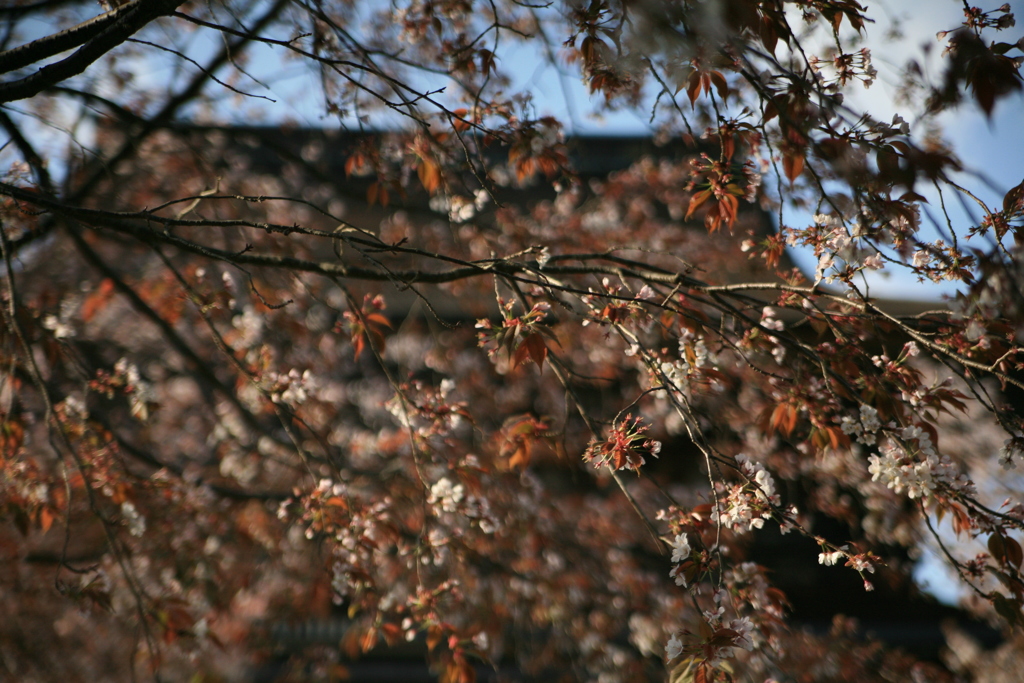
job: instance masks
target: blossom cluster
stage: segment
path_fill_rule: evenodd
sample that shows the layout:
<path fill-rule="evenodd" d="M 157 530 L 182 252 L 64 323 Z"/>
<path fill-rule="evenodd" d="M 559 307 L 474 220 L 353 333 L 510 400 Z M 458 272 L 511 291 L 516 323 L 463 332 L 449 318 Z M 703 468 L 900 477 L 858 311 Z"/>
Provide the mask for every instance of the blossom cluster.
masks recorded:
<path fill-rule="evenodd" d="M 316 379 L 308 368 L 300 373 L 297 369 L 293 368 L 286 373 L 280 373 L 271 372 L 266 375 L 266 380 L 269 386 L 271 400 L 276 403 L 282 403 L 294 408 L 308 400 L 310 396 L 318 387 Z"/>
<path fill-rule="evenodd" d="M 833 90 L 837 90 L 853 80 L 858 80 L 862 82 L 865 88 L 869 88 L 877 77 L 878 73 L 876 68 L 872 65 L 870 49 L 863 48 L 853 53 L 838 53 L 828 60 L 813 56 L 809 57 L 808 61 L 815 73 L 822 75 L 824 65 L 831 67 L 832 75 L 827 78 L 823 78 L 827 87 Z"/>
<path fill-rule="evenodd" d="M 451 400 L 450 396 L 455 387 L 451 380 L 445 378 L 435 389 L 417 381 L 402 385 L 397 393 L 385 403 L 385 408 L 402 428 L 412 428 L 418 436 L 426 438 L 431 437 L 442 437 L 462 426 L 467 413 L 466 403 Z"/>
<path fill-rule="evenodd" d="M 499 521 L 492 512 L 490 502 L 485 496 L 468 493 L 464 484 L 455 482 L 445 475 L 430 487 L 427 503 L 432 506 L 434 515 L 456 534 L 460 534 L 470 524 L 475 524 L 484 534 L 493 534 L 499 529 Z M 445 535 L 439 529 L 435 528 L 431 532 Z"/>
<path fill-rule="evenodd" d="M 680 358 L 676 360 L 662 362 L 659 367 L 663 377 L 659 380 L 668 387 L 688 395 L 690 391 L 690 379 L 702 369 L 713 366 L 717 361 L 717 357 L 708 347 L 706 341 L 703 337 L 696 337 L 687 330 L 679 339 L 678 347 Z"/>
<path fill-rule="evenodd" d="M 765 520 L 772 518 L 772 506 L 781 505 L 781 500 L 776 491 L 774 479 L 761 463 L 753 461 L 745 454 L 741 453 L 736 456 L 737 467 L 748 481 L 731 486 L 724 500 L 720 501 L 713 513 L 713 519 L 728 528 L 738 531 L 745 531 L 762 528 Z"/>
<path fill-rule="evenodd" d="M 138 511 L 135 505 L 129 501 L 124 501 L 120 507 L 122 521 L 128 528 L 130 535 L 137 537 L 141 537 L 144 533 L 146 529 L 146 519 Z"/>
<path fill-rule="evenodd" d="M 58 315 L 49 314 L 44 317 L 42 323 L 43 328 L 52 331 L 55 338 L 60 339 L 74 338 L 77 334 L 76 326 L 78 309 L 81 303 L 80 297 L 73 296 L 62 300 Z"/>
<path fill-rule="evenodd" d="M 459 195 L 449 195 L 440 194 L 433 196 L 430 200 L 429 205 L 432 210 L 439 212 L 446 212 L 453 223 L 463 223 L 470 220 L 485 207 L 490 198 L 486 190 L 478 189 L 472 198 Z"/>
<path fill-rule="evenodd" d="M 459 503 L 463 500 L 465 494 L 463 484 L 454 484 L 447 477 L 443 477 L 431 487 L 427 502 L 438 507 L 442 512 L 455 512 Z"/>
<path fill-rule="evenodd" d="M 872 476 L 872 481 L 880 481 L 898 494 L 905 490 L 911 499 L 928 498 L 940 487 L 966 495 L 975 495 L 974 483 L 947 457 L 938 455 L 927 432 L 916 426 L 909 426 L 902 429 L 898 438 L 888 438 L 879 446 L 879 454 L 869 456 L 869 472 Z"/>
<path fill-rule="evenodd" d="M 877 433 L 881 427 L 881 422 L 877 411 L 874 407 L 867 404 L 861 404 L 859 419 L 848 416 L 843 416 L 840 421 L 840 427 L 844 434 L 855 437 L 858 442 L 867 445 L 874 445 L 877 440 Z"/>
<path fill-rule="evenodd" d="M 129 393 L 131 414 L 141 420 L 146 420 L 149 415 L 149 405 L 155 402 L 155 392 L 152 385 L 141 377 L 138 367 L 126 358 L 122 358 L 114 366 L 114 377 L 122 379 L 125 384 L 124 390 Z"/>

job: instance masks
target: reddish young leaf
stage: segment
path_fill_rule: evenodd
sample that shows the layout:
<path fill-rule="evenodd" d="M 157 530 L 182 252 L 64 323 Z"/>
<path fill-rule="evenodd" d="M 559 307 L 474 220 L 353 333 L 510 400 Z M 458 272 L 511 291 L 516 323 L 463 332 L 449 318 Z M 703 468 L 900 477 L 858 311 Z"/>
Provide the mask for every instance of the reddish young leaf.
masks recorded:
<path fill-rule="evenodd" d="M 391 646 L 399 642 L 403 634 L 401 627 L 396 624 L 386 622 L 381 625 L 381 630 L 388 645 Z"/>
<path fill-rule="evenodd" d="M 384 327 L 391 328 L 390 321 L 383 314 L 377 313 L 364 314 L 365 319 L 370 323 Z"/>
<path fill-rule="evenodd" d="M 367 162 L 366 158 L 362 153 L 358 152 L 349 156 L 345 164 L 345 170 L 346 176 L 350 176 L 354 173 L 358 172 Z"/>
<path fill-rule="evenodd" d="M 369 627 L 366 631 L 363 636 L 360 644 L 361 652 L 366 653 L 373 649 L 376 645 L 378 633 L 376 627 Z"/>
<path fill-rule="evenodd" d="M 421 183 L 428 193 L 433 194 L 437 189 L 440 184 L 441 178 L 440 170 L 436 164 L 428 158 L 422 158 L 417 168 L 417 174 Z"/>
<path fill-rule="evenodd" d="M 684 219 L 688 221 L 701 205 L 707 201 L 712 195 L 712 189 L 706 189 L 692 196 Z"/>
<path fill-rule="evenodd" d="M 703 81 L 701 71 L 693 70 L 688 79 L 686 89 L 687 95 L 690 101 L 692 109 L 694 107 L 696 100 L 699 96 L 703 86 Z"/>
<path fill-rule="evenodd" d="M 803 151 L 784 154 L 782 161 L 784 173 L 792 185 L 803 171 L 805 160 Z"/>
<path fill-rule="evenodd" d="M 539 370 L 543 371 L 543 363 L 548 353 L 548 349 L 541 334 L 532 334 L 522 342 L 522 347 L 525 347 L 530 357 L 537 366 Z"/>
<path fill-rule="evenodd" d="M 49 531 L 56 517 L 55 512 L 48 506 L 43 506 L 39 511 L 38 517 L 40 528 L 44 534 Z"/>
<path fill-rule="evenodd" d="M 722 73 L 718 71 L 710 71 L 708 74 L 710 81 L 715 87 L 720 97 L 724 100 L 727 98 L 729 92 L 729 88 L 726 80 Z"/>
<path fill-rule="evenodd" d="M 433 651 L 443 638 L 442 630 L 436 626 L 428 628 L 427 633 L 426 641 L 429 651 Z"/>

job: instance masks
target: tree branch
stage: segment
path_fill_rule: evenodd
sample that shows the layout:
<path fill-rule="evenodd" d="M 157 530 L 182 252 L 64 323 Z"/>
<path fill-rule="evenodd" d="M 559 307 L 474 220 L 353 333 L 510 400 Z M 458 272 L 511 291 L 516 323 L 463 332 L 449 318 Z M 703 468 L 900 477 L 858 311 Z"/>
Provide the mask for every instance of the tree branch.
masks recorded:
<path fill-rule="evenodd" d="M 136 2 L 119 7 L 85 21 L 77 25 L 0 53 L 0 73 L 7 73 L 27 66 L 79 46 L 100 34 L 120 18 L 125 16 L 143 0 L 136 0 Z"/>
<path fill-rule="evenodd" d="M 94 62 L 104 56 L 146 25 L 158 18 L 170 14 L 185 0 L 136 0 L 124 8 L 112 11 L 113 21 L 101 14 L 101 28 L 99 32 L 87 21 L 85 29 L 79 29 L 69 37 L 60 38 L 56 43 L 33 48 L 29 51 L 28 56 L 39 55 L 28 63 L 64 50 L 78 44 L 84 31 L 89 40 L 72 55 L 58 62 L 43 67 L 34 73 L 21 79 L 0 84 L 0 102 L 8 102 L 32 97 L 45 89 L 83 72 Z M 14 55 L 9 61 L 16 65 L 21 64 L 25 56 Z M 3 68 L 4 73 L 11 68 Z"/>

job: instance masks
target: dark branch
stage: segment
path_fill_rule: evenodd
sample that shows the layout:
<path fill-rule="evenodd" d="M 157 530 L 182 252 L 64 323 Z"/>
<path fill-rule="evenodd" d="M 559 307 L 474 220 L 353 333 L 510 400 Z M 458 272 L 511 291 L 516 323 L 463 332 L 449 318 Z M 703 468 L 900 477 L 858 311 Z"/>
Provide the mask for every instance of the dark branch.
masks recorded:
<path fill-rule="evenodd" d="M 7 73 L 27 66 L 79 46 L 100 34 L 120 18 L 126 15 L 134 8 L 135 4 L 128 4 L 92 18 L 72 27 L 0 53 L 0 73 Z"/>
<path fill-rule="evenodd" d="M 45 89 L 83 72 L 94 62 L 104 56 L 155 19 L 172 13 L 185 0 L 136 0 L 120 10 L 113 11 L 114 21 L 104 20 L 100 31 L 88 38 L 87 42 L 72 55 L 60 61 L 43 67 L 34 73 L 21 79 L 0 84 L 0 102 L 8 102 L 32 97 Z M 58 42 L 58 46 L 69 44 L 53 52 L 46 53 L 53 49 L 53 45 L 33 49 L 31 53 L 41 55 L 28 63 L 33 63 L 38 59 L 73 47 L 80 42 L 81 35 L 75 34 L 70 38 L 65 38 Z M 17 65 L 22 60 L 11 58 L 10 62 Z M 0 68 L 0 71 L 7 72 L 11 68 Z"/>

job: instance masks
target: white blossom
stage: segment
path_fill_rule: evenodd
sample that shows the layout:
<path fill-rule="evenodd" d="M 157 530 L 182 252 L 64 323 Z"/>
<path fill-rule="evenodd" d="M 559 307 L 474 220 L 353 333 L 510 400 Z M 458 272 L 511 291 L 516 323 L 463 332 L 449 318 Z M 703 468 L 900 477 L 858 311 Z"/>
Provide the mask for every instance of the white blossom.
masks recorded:
<path fill-rule="evenodd" d="M 734 646 L 743 648 L 748 651 L 754 650 L 754 644 L 751 635 L 753 631 L 753 623 L 749 617 L 742 617 L 739 619 L 734 619 L 729 622 L 729 629 L 735 631 L 739 634 L 734 641 Z"/>
<path fill-rule="evenodd" d="M 73 395 L 68 395 L 64 401 L 64 409 L 67 416 L 85 420 L 89 414 L 85 402 L 77 396 Z"/>
<path fill-rule="evenodd" d="M 131 535 L 137 537 L 141 537 L 146 529 L 146 523 L 145 519 L 137 510 L 133 503 L 126 501 L 121 504 L 121 515 Z"/>
<path fill-rule="evenodd" d="M 825 214 L 816 214 L 813 218 L 813 222 L 820 227 L 838 228 L 842 227 L 842 220 L 838 217 Z"/>
<path fill-rule="evenodd" d="M 860 417 L 861 423 L 866 431 L 871 432 L 875 432 L 882 426 L 876 409 L 869 405 L 863 403 L 860 407 Z"/>
<path fill-rule="evenodd" d="M 311 372 L 307 369 L 300 373 L 297 369 L 293 368 L 287 374 L 269 373 L 267 377 L 270 384 L 276 389 L 271 394 L 271 399 L 276 403 L 283 403 L 295 407 L 305 402 L 317 388 L 317 383 Z"/>
<path fill-rule="evenodd" d="M 896 455 L 896 451 L 891 449 L 883 449 L 880 455 L 874 455 L 869 456 L 869 460 L 870 464 L 868 470 L 872 477 L 872 481 L 880 481 L 886 484 L 890 489 L 895 487 L 900 475 L 900 465 Z"/>
<path fill-rule="evenodd" d="M 819 564 L 827 566 L 834 566 L 839 560 L 843 558 L 845 554 L 843 550 L 837 550 L 835 551 L 819 553 L 818 560 Z"/>
<path fill-rule="evenodd" d="M 686 587 L 687 585 L 685 574 L 682 569 L 682 565 L 677 564 L 669 571 L 669 577 L 672 578 L 677 586 Z"/>
<path fill-rule="evenodd" d="M 876 270 L 880 270 L 884 268 L 884 261 L 880 253 L 876 253 L 866 257 L 863 261 L 863 265 L 867 268 Z"/>
<path fill-rule="evenodd" d="M 849 416 L 842 416 L 840 423 L 840 427 L 844 434 L 852 436 L 859 436 L 863 431 L 863 427 L 859 420 L 857 420 Z"/>
<path fill-rule="evenodd" d="M 689 393 L 689 364 L 685 361 L 663 362 L 660 367 L 661 372 L 664 377 L 665 385 L 670 388 L 685 393 Z"/>
<path fill-rule="evenodd" d="M 455 512 L 459 503 L 464 499 L 464 488 L 462 484 L 455 484 L 445 476 L 432 486 L 428 499 L 428 503 L 435 505 L 440 504 L 440 508 L 445 512 Z"/>
<path fill-rule="evenodd" d="M 775 497 L 776 492 L 774 480 L 770 474 L 765 469 L 760 469 L 755 475 L 755 481 L 760 488 L 759 495 L 767 499 L 771 499 Z"/>
<path fill-rule="evenodd" d="M 41 326 L 54 332 L 54 337 L 58 339 L 65 338 L 71 338 L 76 335 L 76 331 L 69 321 L 62 320 L 56 316 L 52 315 L 46 315 Z"/>
<path fill-rule="evenodd" d="M 652 300 L 656 298 L 656 295 L 654 291 L 650 286 L 645 284 L 641 289 L 636 296 L 637 300 Z"/>
<path fill-rule="evenodd" d="M 124 377 L 130 392 L 130 412 L 132 416 L 144 421 L 149 418 L 149 404 L 155 402 L 156 395 L 152 386 L 148 381 L 143 380 L 136 365 L 125 358 L 121 358 L 114 366 L 115 373 Z"/>
<path fill-rule="evenodd" d="M 968 324 L 964 334 L 969 341 L 978 341 L 986 332 L 984 325 L 978 319 L 972 319 Z"/>
<path fill-rule="evenodd" d="M 692 551 L 687 535 L 684 533 L 676 535 L 672 543 L 673 552 L 671 562 L 678 563 L 683 561 L 689 557 Z"/>
<path fill-rule="evenodd" d="M 681 655 L 683 643 L 675 633 L 670 638 L 666 646 L 666 653 L 667 659 L 671 661 Z"/>
<path fill-rule="evenodd" d="M 881 482 L 897 493 L 905 492 L 912 499 L 929 497 L 941 485 L 958 492 L 973 496 L 974 484 L 966 475 L 959 472 L 957 466 L 946 456 L 941 457 L 936 454 L 927 435 L 917 436 L 923 458 L 919 460 L 914 459 L 901 447 L 887 441 L 880 449 L 880 455 L 870 455 L 868 472 L 872 474 L 872 480 Z M 914 434 L 918 427 L 904 428 L 903 433 Z"/>
<path fill-rule="evenodd" d="M 875 567 L 865 555 L 854 555 L 849 558 L 849 564 L 855 571 L 862 572 L 866 571 L 870 573 L 875 573 Z"/>

